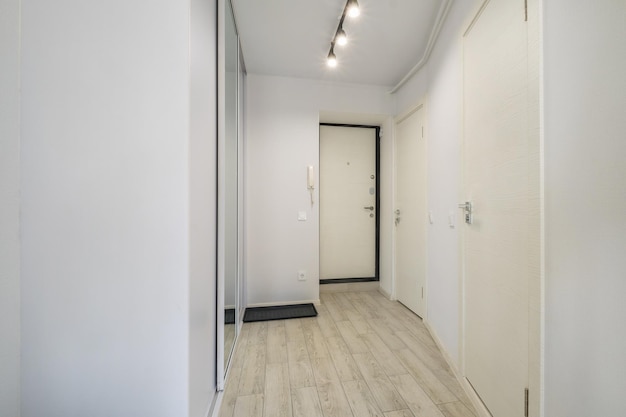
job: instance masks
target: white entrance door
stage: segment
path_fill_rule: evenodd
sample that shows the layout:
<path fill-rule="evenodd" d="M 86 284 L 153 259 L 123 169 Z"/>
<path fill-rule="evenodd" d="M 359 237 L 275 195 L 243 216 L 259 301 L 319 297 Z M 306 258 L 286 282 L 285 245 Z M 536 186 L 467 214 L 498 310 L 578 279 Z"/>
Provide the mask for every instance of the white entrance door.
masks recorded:
<path fill-rule="evenodd" d="M 529 318 L 528 289 L 531 276 L 539 272 L 539 266 L 531 254 L 532 247 L 539 245 L 539 235 L 528 222 L 535 210 L 531 205 L 536 186 L 531 171 L 533 155 L 538 151 L 538 142 L 530 141 L 529 122 L 528 34 L 525 20 L 523 2 L 504 0 L 490 0 L 464 36 L 464 135 L 463 190 L 466 201 L 472 202 L 473 216 L 472 224 L 463 223 L 464 309 L 464 374 L 493 416 L 524 416 L 524 392 L 528 386 Z"/>
<path fill-rule="evenodd" d="M 395 237 L 395 293 L 398 300 L 422 318 L 426 316 L 426 253 L 427 236 L 426 221 L 427 217 L 426 200 L 426 175 L 427 171 L 426 144 L 424 136 L 424 111 L 421 106 L 408 114 L 396 120 L 395 131 L 396 198 L 395 211 L 396 232 Z"/>
<path fill-rule="evenodd" d="M 376 128 L 370 128 L 320 125 L 320 279 L 376 278 L 376 182 Z"/>

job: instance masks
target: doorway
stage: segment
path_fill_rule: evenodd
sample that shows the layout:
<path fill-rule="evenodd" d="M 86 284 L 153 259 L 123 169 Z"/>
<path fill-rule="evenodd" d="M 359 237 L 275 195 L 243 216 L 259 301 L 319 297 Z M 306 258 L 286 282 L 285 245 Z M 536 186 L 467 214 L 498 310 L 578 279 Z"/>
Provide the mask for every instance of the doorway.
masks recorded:
<path fill-rule="evenodd" d="M 395 199 L 395 293 L 398 300 L 421 318 L 425 318 L 427 294 L 426 278 L 427 264 L 427 207 L 426 203 L 427 177 L 427 151 L 424 130 L 424 109 L 421 104 L 395 120 L 395 176 L 396 180 Z"/>
<path fill-rule="evenodd" d="M 378 281 L 379 275 L 379 178 L 380 127 L 373 126 L 320 123 L 320 130 L 320 266 L 320 284 L 324 284 Z"/>

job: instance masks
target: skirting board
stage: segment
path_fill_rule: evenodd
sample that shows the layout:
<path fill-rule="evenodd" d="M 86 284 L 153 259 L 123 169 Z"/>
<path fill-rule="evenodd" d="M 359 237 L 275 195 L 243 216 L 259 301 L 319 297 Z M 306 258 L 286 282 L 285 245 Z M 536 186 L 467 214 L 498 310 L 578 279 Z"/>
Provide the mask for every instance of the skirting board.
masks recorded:
<path fill-rule="evenodd" d="M 391 294 L 389 293 L 381 287 L 378 288 L 379 293 L 380 293 L 388 299 L 388 300 L 395 301 L 391 296 Z"/>
<path fill-rule="evenodd" d="M 206 416 L 209 417 L 218 417 L 221 404 L 223 397 L 224 392 L 222 391 L 216 391 L 212 401 L 207 412 Z"/>
<path fill-rule="evenodd" d="M 427 321 L 423 320 L 425 326 L 441 352 L 445 360 L 454 374 L 454 375 L 478 414 L 478 417 L 493 417 L 490 412 L 489 412 L 468 381 L 461 373 L 442 343 L 437 334 Z"/>
<path fill-rule="evenodd" d="M 353 292 L 374 291 L 378 289 L 379 285 L 379 281 L 371 281 L 367 282 L 338 283 L 320 285 L 320 293 L 347 292 Z"/>
<path fill-rule="evenodd" d="M 287 301 L 259 303 L 254 303 L 248 304 L 247 308 L 248 307 L 251 308 L 258 307 L 279 306 L 286 305 L 301 304 L 312 303 L 317 306 L 321 305 L 320 300 L 318 299 L 316 300 L 307 300 Z"/>

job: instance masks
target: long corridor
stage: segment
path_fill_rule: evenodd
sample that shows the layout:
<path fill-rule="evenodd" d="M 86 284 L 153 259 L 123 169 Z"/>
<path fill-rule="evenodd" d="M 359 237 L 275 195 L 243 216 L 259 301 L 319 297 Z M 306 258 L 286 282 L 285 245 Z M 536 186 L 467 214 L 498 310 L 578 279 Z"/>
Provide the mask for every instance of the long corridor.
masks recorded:
<path fill-rule="evenodd" d="M 376 291 L 362 292 L 322 293 L 317 317 L 267 322 L 245 323 L 238 342 L 220 410 L 221 417 L 475 417 L 474 410 L 420 318 L 397 302 L 388 300 Z"/>

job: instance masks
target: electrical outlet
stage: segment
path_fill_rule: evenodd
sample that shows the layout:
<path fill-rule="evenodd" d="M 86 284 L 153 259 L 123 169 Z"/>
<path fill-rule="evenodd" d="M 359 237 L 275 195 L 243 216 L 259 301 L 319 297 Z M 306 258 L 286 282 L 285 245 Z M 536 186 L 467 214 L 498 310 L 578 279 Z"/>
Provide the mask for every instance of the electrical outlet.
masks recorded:
<path fill-rule="evenodd" d="M 306 279 L 306 271 L 304 270 L 299 270 L 298 273 L 298 280 L 301 281 L 305 281 Z"/>

